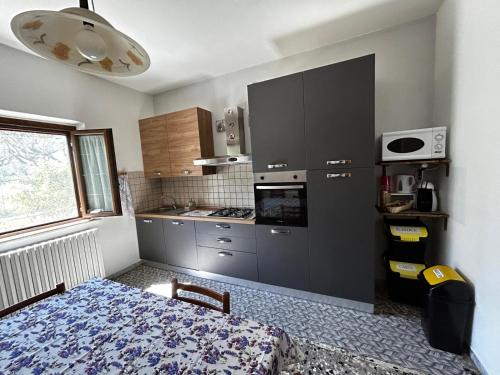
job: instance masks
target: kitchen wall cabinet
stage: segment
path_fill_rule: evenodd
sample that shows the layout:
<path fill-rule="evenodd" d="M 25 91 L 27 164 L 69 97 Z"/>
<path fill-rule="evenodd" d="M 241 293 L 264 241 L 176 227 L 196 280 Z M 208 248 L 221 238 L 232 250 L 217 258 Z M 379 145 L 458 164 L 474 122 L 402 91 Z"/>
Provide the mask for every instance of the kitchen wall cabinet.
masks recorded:
<path fill-rule="evenodd" d="M 353 168 L 334 170 L 320 170 L 308 172 L 309 249 L 310 275 L 310 290 L 314 292 L 369 303 L 374 303 L 374 234 L 375 212 L 375 177 L 373 168 Z"/>
<path fill-rule="evenodd" d="M 302 72 L 254 84 L 248 86 L 248 95 L 251 139 L 252 145 L 253 171 L 257 173 L 274 171 L 305 170 L 304 118 L 303 95 L 303 85 Z"/>
<path fill-rule="evenodd" d="M 167 138 L 167 121 L 166 116 L 157 116 L 157 117 L 145 119 L 139 121 L 139 126 L 143 159 L 144 171 L 145 177 L 149 178 L 170 176 L 171 172 L 170 155 L 168 151 Z"/>
<path fill-rule="evenodd" d="M 191 220 L 183 220 L 179 219 L 173 220 L 169 219 L 165 219 L 164 224 L 165 242 L 167 254 L 167 263 L 174 266 L 183 267 L 193 269 L 198 269 L 198 264 L 195 235 L 195 222 Z"/>
<path fill-rule="evenodd" d="M 277 227 L 266 225 L 256 225 L 257 250 L 258 262 L 259 281 L 265 283 L 291 288 L 297 289 L 308 290 L 308 285 L 309 272 L 308 265 L 308 229 L 303 227 Z"/>
<path fill-rule="evenodd" d="M 191 108 L 185 110 L 145 119 L 139 121 L 145 176 L 151 178 L 157 177 L 192 176 L 198 176 L 215 173 L 214 167 L 194 166 L 193 159 L 214 157 L 214 151 L 211 116 L 210 112 L 200 108 Z"/>
<path fill-rule="evenodd" d="M 374 167 L 374 143 L 375 55 L 362 57 L 307 71 L 303 73 L 304 87 L 304 102 L 305 136 L 307 155 L 307 170 L 349 167 Z"/>
<path fill-rule="evenodd" d="M 140 258 L 146 260 L 163 263 L 167 263 L 167 254 L 165 245 L 165 241 L 163 229 L 163 219 L 151 218 L 136 218 L 136 224 L 140 257 Z"/>

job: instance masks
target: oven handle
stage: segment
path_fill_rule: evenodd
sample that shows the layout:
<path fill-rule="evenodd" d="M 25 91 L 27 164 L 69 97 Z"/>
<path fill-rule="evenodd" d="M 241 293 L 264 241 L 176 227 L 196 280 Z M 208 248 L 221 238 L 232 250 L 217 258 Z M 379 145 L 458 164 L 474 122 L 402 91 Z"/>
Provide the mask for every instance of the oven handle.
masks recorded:
<path fill-rule="evenodd" d="M 258 190 L 272 190 L 291 189 L 304 189 L 304 185 L 268 185 L 270 186 L 262 185 L 257 185 L 255 188 Z"/>

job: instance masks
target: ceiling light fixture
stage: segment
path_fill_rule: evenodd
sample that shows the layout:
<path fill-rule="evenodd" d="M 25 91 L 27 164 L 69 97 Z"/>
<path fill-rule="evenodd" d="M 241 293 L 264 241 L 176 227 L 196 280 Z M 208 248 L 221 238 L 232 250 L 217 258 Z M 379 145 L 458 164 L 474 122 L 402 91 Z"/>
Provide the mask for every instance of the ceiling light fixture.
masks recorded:
<path fill-rule="evenodd" d="M 150 60 L 148 54 L 136 41 L 112 27 L 110 23 L 93 11 L 89 10 L 88 0 L 80 0 L 80 7 L 67 8 L 60 11 L 34 10 L 21 13 L 15 16 L 11 22 L 11 28 L 16 37 L 27 47 L 43 57 L 64 63 L 84 72 L 115 76 L 131 76 L 141 74 L 149 68 Z"/>

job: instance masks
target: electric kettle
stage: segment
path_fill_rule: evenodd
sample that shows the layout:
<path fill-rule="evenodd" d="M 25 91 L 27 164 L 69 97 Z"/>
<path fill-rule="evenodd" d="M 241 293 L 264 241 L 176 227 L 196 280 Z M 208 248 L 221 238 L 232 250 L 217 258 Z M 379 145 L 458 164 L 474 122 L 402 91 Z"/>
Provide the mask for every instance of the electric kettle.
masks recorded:
<path fill-rule="evenodd" d="M 410 194 L 414 193 L 415 185 L 416 181 L 414 176 L 412 175 L 396 175 L 395 184 L 395 188 L 397 193 Z"/>

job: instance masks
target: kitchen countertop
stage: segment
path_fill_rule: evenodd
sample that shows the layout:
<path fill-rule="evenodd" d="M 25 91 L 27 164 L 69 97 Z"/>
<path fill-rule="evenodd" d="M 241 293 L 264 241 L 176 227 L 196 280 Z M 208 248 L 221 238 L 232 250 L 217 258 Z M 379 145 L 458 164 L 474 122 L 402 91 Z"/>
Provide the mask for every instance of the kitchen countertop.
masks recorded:
<path fill-rule="evenodd" d="M 180 214 L 187 211 L 181 209 L 173 210 L 168 210 L 154 209 L 149 211 L 140 212 L 135 214 L 136 217 L 149 218 L 176 219 L 214 222 L 223 223 L 246 224 L 255 224 L 255 218 L 240 219 L 236 218 L 226 217 L 202 216 L 184 216 Z M 220 208 L 208 207 L 197 207 L 196 210 L 216 210 Z"/>

